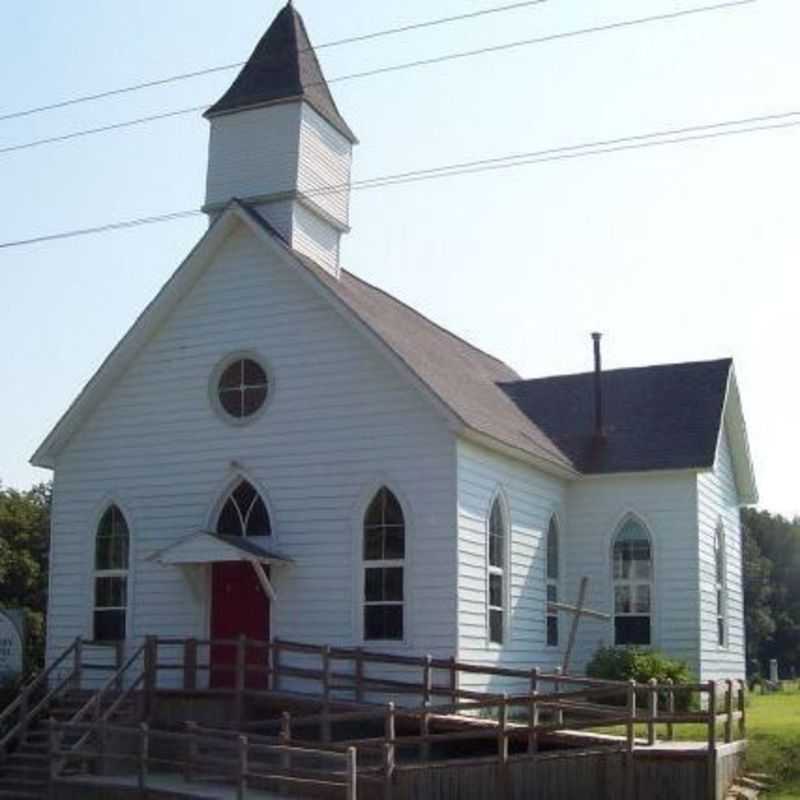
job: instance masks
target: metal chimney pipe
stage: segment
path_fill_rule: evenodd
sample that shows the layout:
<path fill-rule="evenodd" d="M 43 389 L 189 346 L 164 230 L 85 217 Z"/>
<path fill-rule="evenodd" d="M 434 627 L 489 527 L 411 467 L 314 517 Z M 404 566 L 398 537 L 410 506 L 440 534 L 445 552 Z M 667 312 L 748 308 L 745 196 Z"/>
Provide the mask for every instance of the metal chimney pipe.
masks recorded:
<path fill-rule="evenodd" d="M 598 332 L 593 332 L 591 336 L 593 340 L 594 350 L 594 435 L 597 437 L 603 437 L 603 413 L 602 390 L 601 373 L 602 375 L 601 340 L 602 334 Z"/>

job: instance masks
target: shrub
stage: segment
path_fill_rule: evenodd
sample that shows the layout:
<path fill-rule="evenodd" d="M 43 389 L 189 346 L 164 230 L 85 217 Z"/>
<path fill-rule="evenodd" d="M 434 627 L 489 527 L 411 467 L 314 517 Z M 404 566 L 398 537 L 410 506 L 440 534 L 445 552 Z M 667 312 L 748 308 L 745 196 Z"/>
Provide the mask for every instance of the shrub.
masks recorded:
<path fill-rule="evenodd" d="M 672 659 L 657 651 L 632 647 L 609 647 L 599 647 L 587 665 L 587 676 L 605 680 L 624 681 L 634 680 L 638 683 L 645 683 L 654 678 L 660 685 L 670 680 L 677 684 L 692 682 L 692 674 L 687 664 L 681 660 Z M 677 709 L 684 710 L 690 705 L 691 692 L 675 692 L 675 704 Z"/>

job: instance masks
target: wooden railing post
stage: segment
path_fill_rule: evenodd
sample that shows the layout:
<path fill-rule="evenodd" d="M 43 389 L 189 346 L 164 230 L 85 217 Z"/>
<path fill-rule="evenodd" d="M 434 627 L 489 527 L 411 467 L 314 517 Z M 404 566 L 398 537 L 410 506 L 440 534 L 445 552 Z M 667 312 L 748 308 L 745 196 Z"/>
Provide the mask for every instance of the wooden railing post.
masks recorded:
<path fill-rule="evenodd" d="M 347 775 L 346 800 L 357 800 L 357 753 L 356 748 L 351 746 L 347 748 Z"/>
<path fill-rule="evenodd" d="M 271 684 L 273 692 L 278 692 L 280 689 L 280 673 L 281 647 L 278 640 L 274 640 L 271 644 L 272 662 L 272 680 Z"/>
<path fill-rule="evenodd" d="M 281 716 L 281 725 L 279 737 L 281 744 L 287 748 L 291 745 L 292 730 L 291 732 L 291 717 L 289 712 L 283 712 Z M 292 765 L 291 753 L 288 749 L 281 751 L 280 759 L 280 766 L 281 770 L 288 773 L 291 769 Z M 286 781 L 279 783 L 279 791 L 284 794 L 288 793 L 289 784 Z"/>
<path fill-rule="evenodd" d="M 186 721 L 187 741 L 187 749 L 185 766 L 184 771 L 184 779 L 186 783 L 190 783 L 194 780 L 195 774 L 195 764 L 198 760 L 199 744 L 197 736 L 198 730 L 198 724 L 193 721 Z"/>
<path fill-rule="evenodd" d="M 449 685 L 449 695 L 452 703 L 456 704 L 458 689 L 458 675 L 456 658 L 452 655 L 449 659 L 449 672 L 448 676 L 449 680 L 448 687 Z"/>
<path fill-rule="evenodd" d="M 740 681 L 738 691 L 738 701 L 739 723 L 738 722 L 739 736 L 742 739 L 746 737 L 746 686 L 745 681 Z"/>
<path fill-rule="evenodd" d="M 636 697 L 636 682 L 631 679 L 627 692 L 627 709 L 626 738 L 625 771 L 626 796 L 627 800 L 635 800 L 635 790 L 636 786 L 635 773 L 634 751 L 635 747 L 635 727 L 637 702 Z"/>
<path fill-rule="evenodd" d="M 559 726 L 563 726 L 564 722 L 564 716 L 563 709 L 558 705 L 556 713 L 556 722 Z M 554 693 L 559 696 L 560 692 L 561 684 L 557 676 L 554 682 Z M 555 675 L 560 676 L 562 672 L 562 668 L 558 666 L 555 670 Z M 560 702 L 557 697 L 557 701 Z"/>
<path fill-rule="evenodd" d="M 331 667 L 331 661 L 330 646 L 325 645 L 321 650 L 322 668 L 322 689 L 323 701 L 321 719 L 321 738 L 324 743 L 329 743 L 331 740 L 330 707 Z"/>
<path fill-rule="evenodd" d="M 426 654 L 423 664 L 423 684 L 422 701 L 423 705 L 429 704 L 431 700 L 432 690 L 432 654 Z"/>
<path fill-rule="evenodd" d="M 141 722 L 139 730 L 140 735 L 139 744 L 138 775 L 138 787 L 143 793 L 147 787 L 149 764 L 149 725 L 145 722 Z"/>
<path fill-rule="evenodd" d="M 502 799 L 508 797 L 508 768 L 509 742 L 507 730 L 508 726 L 508 695 L 504 693 L 501 698 L 498 710 L 497 745 L 498 756 L 497 775 L 497 796 Z"/>
<path fill-rule="evenodd" d="M 420 716 L 420 736 L 423 737 L 421 744 L 420 753 L 421 760 L 424 762 L 430 761 L 430 743 L 427 739 L 430 732 L 430 711 L 429 713 L 430 702 L 426 701 L 423 706 L 423 710 Z"/>
<path fill-rule="evenodd" d="M 384 725 L 385 729 L 384 733 L 385 737 L 384 750 L 384 800 L 391 800 L 393 793 L 393 785 L 395 766 L 395 747 L 394 740 L 396 736 L 396 730 L 395 707 L 393 702 L 389 702 L 387 705 Z"/>
<path fill-rule="evenodd" d="M 666 682 L 667 686 L 667 713 L 670 717 L 674 715 L 675 711 L 675 696 L 673 686 L 673 680 L 668 678 Z M 674 726 L 671 721 L 667 723 L 666 730 L 666 735 L 668 740 L 671 741 L 674 739 Z"/>
<path fill-rule="evenodd" d="M 529 732 L 528 739 L 528 753 L 534 753 L 538 751 L 538 734 L 535 730 L 539 724 L 539 710 L 537 701 L 539 676 L 539 669 L 535 667 L 530 671 L 530 680 L 529 703 L 528 712 L 529 716 L 528 721 Z"/>
<path fill-rule="evenodd" d="M 18 712 L 19 716 L 19 726 L 17 738 L 19 742 L 23 740 L 27 731 L 28 723 L 28 717 L 30 702 L 30 689 L 28 685 L 25 685 L 20 692 L 20 703 Z"/>
<path fill-rule="evenodd" d="M 153 711 L 157 677 L 158 642 L 156 636 L 147 636 L 145 641 L 144 660 L 144 681 L 143 704 L 144 706 L 142 714 L 143 720 L 149 720 Z"/>
<path fill-rule="evenodd" d="M 234 710 L 234 717 L 236 726 L 240 729 L 243 721 L 245 678 L 246 656 L 246 637 L 241 633 L 237 640 L 235 662 L 235 687 Z"/>
<path fill-rule="evenodd" d="M 96 767 L 98 775 L 105 776 L 107 771 L 107 761 L 106 756 L 108 744 L 107 724 L 105 720 L 100 720 L 97 724 L 97 762 Z"/>
<path fill-rule="evenodd" d="M 726 683 L 725 706 L 725 742 L 729 743 L 733 741 L 733 712 L 734 708 L 733 695 L 733 680 L 727 678 Z"/>
<path fill-rule="evenodd" d="M 707 761 L 707 797 L 715 800 L 717 787 L 716 764 L 717 727 L 716 720 L 716 682 L 712 680 L 708 682 L 708 724 Z"/>
<path fill-rule="evenodd" d="M 248 737 L 241 734 L 238 738 L 238 758 L 237 781 L 237 800 L 245 800 L 247 794 L 248 756 Z"/>
<path fill-rule="evenodd" d="M 188 638 L 184 644 L 183 667 L 183 686 L 184 690 L 193 691 L 197 688 L 197 653 L 198 647 L 196 638 Z"/>
<path fill-rule="evenodd" d="M 120 640 L 115 643 L 115 672 L 118 673 L 115 683 L 115 688 L 117 692 L 123 692 L 123 676 L 119 673 L 123 665 L 125 658 L 125 640 Z"/>
<path fill-rule="evenodd" d="M 74 644 L 73 661 L 73 689 L 80 690 L 82 683 L 83 644 L 83 641 L 81 637 L 77 637 Z"/>
<path fill-rule="evenodd" d="M 56 783 L 58 775 L 59 763 L 58 753 L 60 741 L 56 720 L 51 717 L 48 721 L 48 785 L 47 796 L 48 800 L 56 800 Z"/>
<path fill-rule="evenodd" d="M 656 741 L 656 722 L 658 714 L 658 697 L 657 680 L 652 677 L 648 682 L 648 745 L 653 746 Z"/>
<path fill-rule="evenodd" d="M 395 754 L 394 745 L 389 743 L 384 743 L 383 760 L 384 784 L 384 800 L 392 800 L 393 794 L 393 785 L 395 766 Z"/>
<path fill-rule="evenodd" d="M 355 649 L 354 662 L 355 697 L 357 703 L 363 703 L 364 693 L 364 688 L 363 684 L 364 678 L 364 664 L 363 649 L 359 647 Z"/>

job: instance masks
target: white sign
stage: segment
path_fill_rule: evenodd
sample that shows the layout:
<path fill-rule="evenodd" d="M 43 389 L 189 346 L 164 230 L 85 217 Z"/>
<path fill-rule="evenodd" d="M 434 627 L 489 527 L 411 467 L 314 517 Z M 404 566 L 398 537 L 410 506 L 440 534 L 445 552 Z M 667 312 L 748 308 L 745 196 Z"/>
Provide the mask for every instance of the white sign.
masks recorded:
<path fill-rule="evenodd" d="M 4 677 L 21 674 L 23 669 L 23 658 L 24 644 L 20 628 L 10 613 L 0 609 L 0 676 Z"/>

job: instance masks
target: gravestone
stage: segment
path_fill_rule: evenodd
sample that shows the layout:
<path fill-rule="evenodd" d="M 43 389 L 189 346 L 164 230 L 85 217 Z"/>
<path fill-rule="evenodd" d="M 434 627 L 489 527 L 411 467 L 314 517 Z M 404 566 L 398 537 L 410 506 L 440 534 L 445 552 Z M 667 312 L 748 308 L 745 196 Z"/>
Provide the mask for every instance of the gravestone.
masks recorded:
<path fill-rule="evenodd" d="M 0 681 L 4 682 L 15 678 L 22 674 L 24 665 L 24 611 L 20 609 L 0 609 Z"/>
<path fill-rule="evenodd" d="M 769 665 L 770 669 L 770 681 L 776 684 L 779 680 L 779 674 L 778 663 L 777 659 L 770 659 Z"/>

